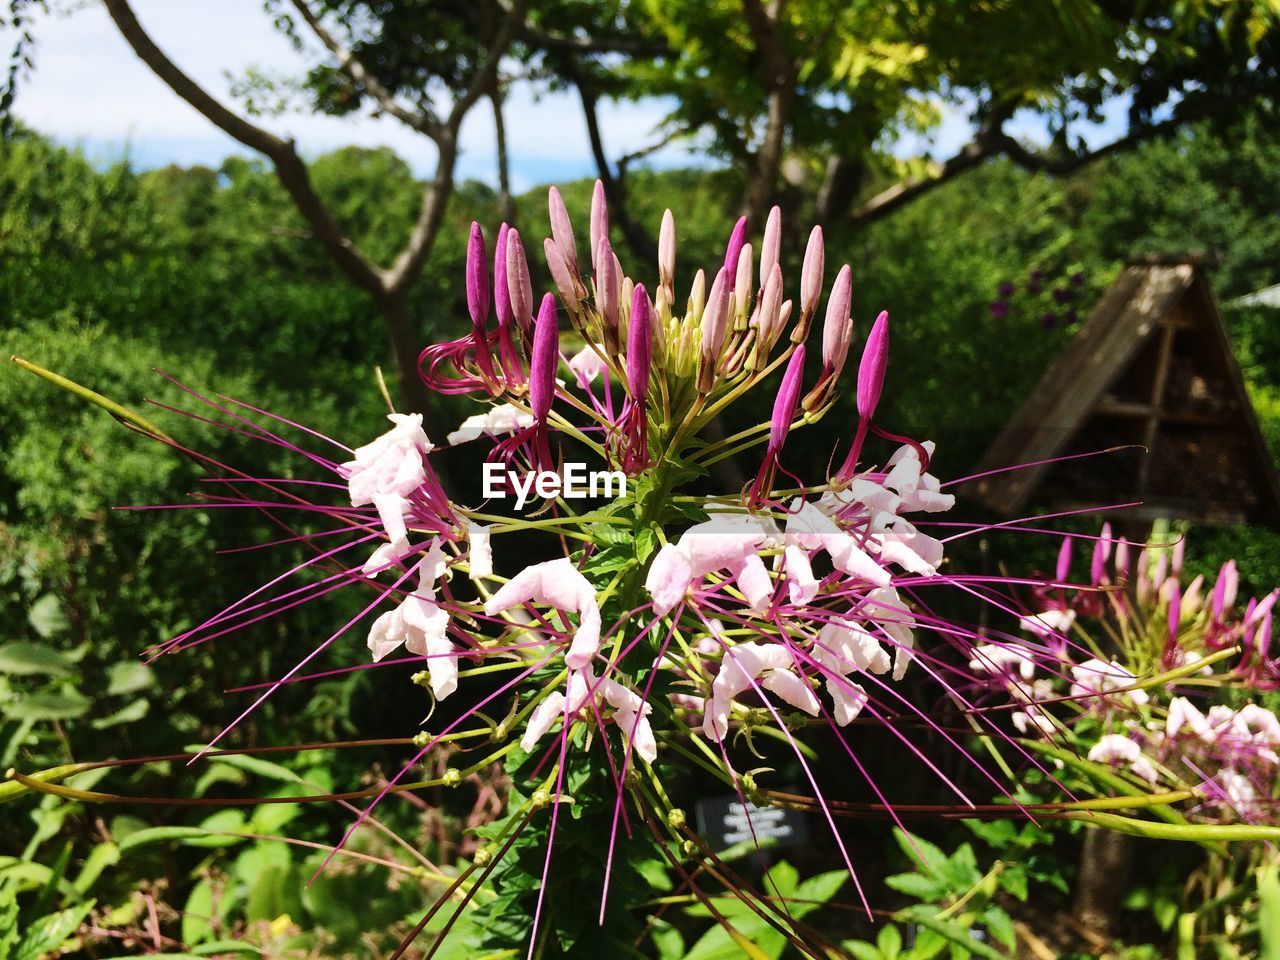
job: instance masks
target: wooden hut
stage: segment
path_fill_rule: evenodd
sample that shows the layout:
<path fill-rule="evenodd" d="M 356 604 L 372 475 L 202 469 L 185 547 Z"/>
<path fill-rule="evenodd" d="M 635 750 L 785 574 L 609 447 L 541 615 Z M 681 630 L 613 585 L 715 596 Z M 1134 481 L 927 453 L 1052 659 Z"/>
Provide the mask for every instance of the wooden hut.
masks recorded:
<path fill-rule="evenodd" d="M 1080 330 L 985 453 L 978 472 L 1104 450 L 1113 452 L 995 473 L 966 484 L 963 492 L 1001 515 L 1017 516 L 1043 509 L 1050 511 L 1141 502 L 1116 514 L 1137 522 L 1164 516 L 1210 523 L 1260 523 L 1280 528 L 1280 490 L 1275 463 L 1266 446 L 1201 258 L 1185 256 L 1132 261 L 1104 294 Z"/>

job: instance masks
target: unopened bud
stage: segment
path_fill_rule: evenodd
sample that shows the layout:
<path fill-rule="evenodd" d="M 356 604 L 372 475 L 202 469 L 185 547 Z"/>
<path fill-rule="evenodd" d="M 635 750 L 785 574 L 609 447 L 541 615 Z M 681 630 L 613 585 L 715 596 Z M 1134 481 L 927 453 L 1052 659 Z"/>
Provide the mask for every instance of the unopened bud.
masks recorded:
<path fill-rule="evenodd" d="M 507 282 L 513 314 L 517 325 L 522 330 L 527 332 L 532 322 L 532 285 L 527 260 L 520 235 L 515 228 L 510 228 L 507 235 L 507 261 L 506 266 Z"/>
<path fill-rule="evenodd" d="M 616 259 L 607 239 L 603 238 L 600 243 L 596 257 L 596 291 L 597 305 L 601 315 L 605 349 L 607 354 L 612 357 L 618 353 L 619 345 L 619 276 Z"/>
<path fill-rule="evenodd" d="M 736 266 L 736 271 L 734 291 L 735 329 L 745 329 L 753 291 L 754 269 L 753 247 L 749 243 L 742 246 Z"/>
<path fill-rule="evenodd" d="M 549 215 L 552 237 L 564 260 L 573 273 L 578 273 L 576 244 L 570 219 L 562 197 L 558 189 L 553 185 L 549 190 L 548 199 Z"/>
<path fill-rule="evenodd" d="M 633 398 L 642 402 L 648 393 L 650 377 L 652 349 L 651 339 L 652 309 L 644 285 L 636 285 L 633 293 L 629 323 L 626 364 L 629 390 Z"/>
<path fill-rule="evenodd" d="M 828 303 L 823 332 L 822 352 L 823 366 L 834 377 L 838 376 L 845 363 L 852 338 L 853 325 L 851 315 L 852 284 L 850 267 L 846 264 L 841 269 L 832 288 Z"/>
<path fill-rule="evenodd" d="M 768 215 L 761 245 L 761 255 L 759 273 L 760 284 L 761 290 L 765 286 L 774 266 L 779 263 L 781 238 L 781 215 L 779 206 L 773 206 Z"/>
<path fill-rule="evenodd" d="M 544 251 L 548 267 L 562 302 L 571 315 L 576 313 L 579 305 L 576 284 L 560 247 L 552 239 L 548 238 L 544 240 Z"/>
<path fill-rule="evenodd" d="M 674 275 L 676 259 L 676 236 L 674 219 L 670 209 L 666 209 L 662 218 L 659 237 L 658 250 L 658 267 L 660 283 L 660 290 L 666 290 L 668 297 L 668 301 L 674 299 Z"/>
<path fill-rule="evenodd" d="M 559 344 L 558 323 L 554 298 L 548 293 L 543 297 L 534 331 L 533 346 L 530 361 L 529 396 L 531 409 L 538 421 L 545 422 L 550 411 L 555 390 L 555 376 L 559 360 Z"/>
<path fill-rule="evenodd" d="M 591 203 L 589 237 L 591 246 L 593 270 L 599 270 L 598 256 L 601 241 L 608 238 L 609 226 L 607 204 L 602 180 L 597 179 L 594 185 Z"/>
<path fill-rule="evenodd" d="M 815 226 L 810 235 L 806 250 L 802 268 L 800 294 L 800 317 L 796 329 L 792 335 L 792 341 L 798 343 L 805 339 L 820 296 L 825 266 L 825 250 L 823 234 L 820 226 Z"/>
<path fill-rule="evenodd" d="M 889 344 L 888 323 L 888 314 L 883 310 L 875 321 L 869 334 L 859 367 L 856 399 L 858 414 L 865 419 L 870 419 L 879 401 L 885 378 L 887 368 Z"/>

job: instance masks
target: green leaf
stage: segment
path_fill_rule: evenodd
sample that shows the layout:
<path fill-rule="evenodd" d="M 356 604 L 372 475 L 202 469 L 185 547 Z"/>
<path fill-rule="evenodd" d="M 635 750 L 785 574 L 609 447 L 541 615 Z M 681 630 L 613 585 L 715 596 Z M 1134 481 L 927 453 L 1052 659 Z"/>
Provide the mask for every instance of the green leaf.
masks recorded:
<path fill-rule="evenodd" d="M 61 651 L 47 644 L 19 641 L 0 644 L 0 673 L 15 675 L 29 675 L 42 674 L 58 677 L 69 676 L 73 671 L 73 663 Z"/>
<path fill-rule="evenodd" d="M 795 892 L 796 901 L 813 901 L 811 902 L 798 902 L 791 905 L 791 912 L 796 918 L 801 918 L 828 902 L 834 897 L 849 878 L 847 871 L 837 870 L 815 876 L 800 883 Z"/>
<path fill-rule="evenodd" d="M 881 956 L 886 960 L 897 960 L 902 951 L 902 940 L 901 935 L 896 926 L 891 924 L 881 928 L 877 936 L 876 945 Z"/>
<path fill-rule="evenodd" d="M 923 867 L 927 873 L 939 877 L 946 876 L 949 860 L 940 848 L 918 836 L 910 834 L 899 828 L 894 828 L 894 836 L 899 846 L 911 861 Z"/>
<path fill-rule="evenodd" d="M 10 960 L 13 948 L 17 942 L 19 934 L 17 927 L 18 919 L 18 908 L 16 900 L 16 890 L 14 884 L 4 883 L 0 885 L 0 960 Z"/>
<path fill-rule="evenodd" d="M 81 895 L 86 894 L 92 887 L 105 868 L 116 865 L 120 859 L 119 847 L 114 843 L 109 843 L 96 844 L 86 858 L 80 872 L 72 884 L 73 888 Z"/>
<path fill-rule="evenodd" d="M 851 953 L 856 960 L 882 960 L 879 950 L 872 944 L 865 941 L 851 940 L 842 942 L 842 948 Z"/>
<path fill-rule="evenodd" d="M 201 881 L 192 890 L 183 909 L 181 928 L 183 943 L 190 945 L 197 945 L 208 939 L 212 934 L 212 922 L 215 906 L 213 889 L 207 881 Z"/>
<path fill-rule="evenodd" d="M 28 612 L 28 619 L 32 627 L 40 637 L 46 638 L 65 631 L 70 624 L 57 596 L 53 594 L 46 594 L 34 602 Z"/>
<path fill-rule="evenodd" d="M 96 901 L 90 900 L 84 903 L 44 917 L 33 922 L 28 929 L 13 955 L 13 960 L 41 960 L 49 954 L 63 946 L 93 909 Z"/>
<path fill-rule="evenodd" d="M 6 716 L 13 720 L 30 720 L 35 721 L 75 719 L 85 714 L 92 704 L 91 700 L 71 687 L 63 690 L 44 689 L 6 704 L 3 709 Z"/>
<path fill-rule="evenodd" d="M 684 941 L 678 929 L 665 921 L 655 920 L 651 936 L 656 949 L 655 960 L 684 960 L 686 954 Z"/>
<path fill-rule="evenodd" d="M 891 876 L 885 879 L 886 885 L 895 890 L 925 902 L 930 902 L 940 899 L 948 892 L 949 888 L 945 882 L 917 873 L 906 873 Z"/>
<path fill-rule="evenodd" d="M 133 723 L 142 719 L 149 713 L 150 701 L 143 699 L 136 699 L 105 717 L 94 719 L 90 724 L 93 729 L 102 730 L 129 723 Z"/>
<path fill-rule="evenodd" d="M 1028 880 L 1026 870 L 1021 864 L 1012 864 L 1006 863 L 1000 875 L 1000 886 L 1007 892 L 1019 900 L 1025 902 L 1028 895 Z"/>
<path fill-rule="evenodd" d="M 1259 960 L 1280 960 L 1280 868 L 1273 864 L 1261 868 L 1257 871 L 1258 909 L 1258 925 L 1260 933 L 1260 948 Z"/>
<path fill-rule="evenodd" d="M 113 663 L 108 672 L 107 696 L 119 696 L 137 692 L 155 684 L 155 674 L 151 667 L 135 660 Z"/>
<path fill-rule="evenodd" d="M 987 907 L 982 916 L 983 925 L 991 936 L 1012 952 L 1016 947 L 1016 935 L 1012 920 L 1004 910 L 997 906 L 992 905 Z"/>

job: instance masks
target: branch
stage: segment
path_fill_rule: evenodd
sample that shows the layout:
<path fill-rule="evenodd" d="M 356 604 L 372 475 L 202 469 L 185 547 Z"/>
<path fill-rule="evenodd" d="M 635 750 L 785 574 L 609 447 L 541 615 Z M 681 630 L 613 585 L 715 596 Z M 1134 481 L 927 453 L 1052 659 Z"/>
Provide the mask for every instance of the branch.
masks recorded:
<path fill-rule="evenodd" d="M 464 116 L 480 97 L 493 87 L 497 80 L 497 73 L 500 62 L 512 43 L 518 28 L 522 27 L 530 0 L 517 0 L 507 9 L 507 14 L 486 50 L 485 59 L 464 92 L 454 104 L 446 124 L 456 133 Z"/>
<path fill-rule="evenodd" d="M 384 112 L 400 120 L 411 128 L 433 139 L 438 136 L 440 123 L 425 111 L 411 109 L 401 104 L 392 93 L 364 65 L 350 50 L 343 46 L 312 11 L 305 0 L 292 0 L 293 5 L 320 41 L 335 57 L 344 73 L 376 101 Z"/>
<path fill-rule="evenodd" d="M 652 248 L 652 242 L 644 230 L 629 217 L 627 210 L 625 184 L 615 177 L 610 167 L 604 147 L 598 121 L 597 96 L 589 81 L 578 69 L 572 58 L 565 58 L 561 65 L 561 71 L 574 85 L 578 91 L 588 132 L 590 147 L 610 209 L 631 254 L 639 260 L 645 259 Z"/>
<path fill-rule="evenodd" d="M 1020 143 L 1003 130 L 1003 123 L 1008 114 L 996 114 L 984 125 L 975 138 L 954 156 L 943 163 L 938 172 L 930 176 L 910 178 L 885 190 L 868 200 L 850 216 L 855 225 L 872 222 L 993 156 L 1004 155 L 1024 170 L 1056 176 L 1067 176 L 1100 159 L 1135 146 L 1147 140 L 1166 135 L 1195 118 L 1176 114 L 1161 122 L 1141 127 L 1097 149 L 1074 154 L 1058 155 L 1033 150 Z"/>
<path fill-rule="evenodd" d="M 582 54 L 600 53 L 605 54 L 612 53 L 656 58 L 671 55 L 671 49 L 664 41 L 642 40 L 626 37 L 563 36 L 544 32 L 527 27 L 520 32 L 520 39 L 532 46 L 551 52 L 562 52 Z"/>
<path fill-rule="evenodd" d="M 122 35 L 142 61 L 172 90 L 216 126 L 241 143 L 265 155 L 273 162 L 277 177 L 320 242 L 327 248 L 337 264 L 358 285 L 377 296 L 384 292 L 381 273 L 342 230 L 312 186 L 307 169 L 290 141 L 280 138 L 237 115 L 212 96 L 179 68 L 160 50 L 141 26 L 127 0 L 103 0 L 106 8 Z"/>
<path fill-rule="evenodd" d="M 962 173 L 974 167 L 993 154 L 992 150 L 978 138 L 963 147 L 956 155 L 944 162 L 935 174 L 922 177 L 912 177 L 900 182 L 872 197 L 851 214 L 851 220 L 856 224 L 869 223 L 882 217 Z"/>
<path fill-rule="evenodd" d="M 756 159 L 756 170 L 744 200 L 744 212 L 753 222 L 762 219 L 765 208 L 772 194 L 781 163 L 787 129 L 795 99 L 798 76 L 796 65 L 787 48 L 779 29 L 781 0 L 774 0 L 768 11 L 758 0 L 742 0 L 743 13 L 763 62 L 765 86 L 768 92 L 766 127 Z"/>
<path fill-rule="evenodd" d="M 458 134 L 463 118 L 472 105 L 497 83 L 499 63 L 509 47 L 518 27 L 523 23 L 529 0 L 515 0 L 486 51 L 485 58 L 467 88 L 454 104 L 444 125 L 439 129 L 436 141 L 439 148 L 436 174 L 424 195 L 417 220 L 406 246 L 390 269 L 382 275 L 387 289 L 394 297 L 404 295 L 430 253 L 442 223 L 447 202 L 453 187 L 453 176 L 458 147 Z"/>

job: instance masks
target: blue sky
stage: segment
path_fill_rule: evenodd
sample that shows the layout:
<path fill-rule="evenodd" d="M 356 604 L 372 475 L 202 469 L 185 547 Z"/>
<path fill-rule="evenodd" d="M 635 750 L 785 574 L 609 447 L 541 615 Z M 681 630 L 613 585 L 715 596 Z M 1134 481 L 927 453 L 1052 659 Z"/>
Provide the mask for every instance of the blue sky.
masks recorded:
<path fill-rule="evenodd" d="M 16 111 L 25 123 L 104 162 L 128 155 L 137 166 L 212 164 L 231 153 L 248 153 L 181 101 L 136 59 L 98 3 L 76 3 L 69 12 L 41 16 L 36 25 L 36 68 L 19 92 Z M 231 79 L 254 67 L 286 76 L 321 53 L 318 47 L 301 55 L 271 26 L 260 0 L 134 0 L 135 11 L 158 45 L 183 69 L 224 101 L 230 100 Z M 594 174 L 586 131 L 576 97 L 566 93 L 536 97 L 528 86 L 516 86 L 508 100 L 507 121 L 514 187 L 520 191 L 540 183 Z M 292 114 L 260 121 L 275 132 L 293 136 L 306 156 L 350 144 L 391 146 L 421 174 L 429 173 L 435 157 L 432 145 L 393 120 L 362 117 L 351 119 Z M 602 135 L 611 158 L 649 144 L 669 105 L 658 101 L 601 104 Z M 459 176 L 496 182 L 496 147 L 490 113 L 481 105 L 464 121 Z M 969 127 L 962 113 L 949 110 L 933 137 L 904 139 L 894 149 L 903 156 L 927 151 L 945 157 L 969 138 Z M 678 166 L 705 162 L 692 145 L 668 147 L 651 158 L 656 166 Z M 1040 126 L 1031 118 L 1022 118 L 1014 132 L 1036 140 Z M 1091 132 L 1101 142 L 1114 134 L 1114 121 Z M 0 31 L 0 44 L 7 50 L 12 37 Z"/>

